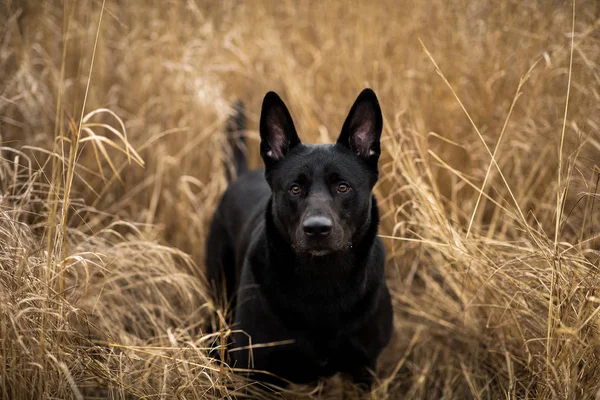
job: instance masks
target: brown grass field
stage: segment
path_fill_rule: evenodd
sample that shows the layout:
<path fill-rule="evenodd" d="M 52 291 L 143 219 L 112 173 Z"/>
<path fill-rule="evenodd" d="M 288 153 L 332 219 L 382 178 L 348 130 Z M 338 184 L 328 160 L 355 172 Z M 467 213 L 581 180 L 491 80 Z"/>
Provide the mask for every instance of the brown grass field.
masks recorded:
<path fill-rule="evenodd" d="M 0 399 L 140 398 L 145 399 L 287 398 L 464 399 L 600 399 L 600 3 L 596 1 L 402 1 L 338 2 L 153 0 L 0 0 Z M 241 98 L 249 111 L 249 139 L 252 166 L 259 166 L 257 126 L 261 100 L 267 90 L 276 90 L 288 104 L 302 139 L 320 143 L 334 140 L 353 101 L 363 87 L 372 87 L 380 97 L 385 121 L 380 183 L 376 188 L 382 211 L 381 234 L 388 250 L 387 275 L 395 310 L 395 337 L 380 358 L 377 381 L 371 393 L 360 393 L 340 377 L 277 391 L 243 379 L 234 369 L 208 357 L 208 349 L 222 344 L 230 328 L 219 323 L 222 312 L 207 299 L 202 276 L 207 223 L 226 184 L 224 176 L 223 127 L 233 101 Z M 200 329 L 207 320 L 222 329 L 208 335 Z"/>

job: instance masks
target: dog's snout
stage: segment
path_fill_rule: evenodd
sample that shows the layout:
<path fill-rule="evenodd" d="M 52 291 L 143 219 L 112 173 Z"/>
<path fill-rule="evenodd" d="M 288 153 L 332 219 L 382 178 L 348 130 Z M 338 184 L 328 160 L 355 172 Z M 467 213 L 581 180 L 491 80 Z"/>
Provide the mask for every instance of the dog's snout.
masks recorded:
<path fill-rule="evenodd" d="M 318 236 L 322 237 L 326 236 L 330 234 L 333 226 L 332 220 L 326 217 L 318 216 L 313 216 L 305 220 L 303 224 L 303 229 L 306 235 L 311 236 L 317 237 Z"/>

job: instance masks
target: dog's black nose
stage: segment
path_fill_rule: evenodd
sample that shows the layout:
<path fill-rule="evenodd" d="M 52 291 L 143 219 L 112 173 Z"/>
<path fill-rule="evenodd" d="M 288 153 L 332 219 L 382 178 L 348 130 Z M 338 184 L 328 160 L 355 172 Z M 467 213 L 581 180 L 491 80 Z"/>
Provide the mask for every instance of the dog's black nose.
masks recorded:
<path fill-rule="evenodd" d="M 325 236 L 329 235 L 332 229 L 332 223 L 331 219 L 325 217 L 319 216 L 313 216 L 305 220 L 303 224 L 303 229 L 306 235 L 311 236 Z"/>

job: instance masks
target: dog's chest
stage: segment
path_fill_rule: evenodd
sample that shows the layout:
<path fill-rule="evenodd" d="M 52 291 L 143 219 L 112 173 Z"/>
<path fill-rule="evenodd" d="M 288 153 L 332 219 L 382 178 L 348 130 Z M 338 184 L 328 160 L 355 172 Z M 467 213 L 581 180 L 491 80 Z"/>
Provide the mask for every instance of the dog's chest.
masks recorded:
<path fill-rule="evenodd" d="M 349 343 L 342 335 L 336 335 L 335 337 L 323 338 L 318 339 L 313 342 L 316 366 L 322 370 L 322 374 L 326 376 L 331 375 L 343 368 L 348 354 L 354 351 L 349 347 Z"/>

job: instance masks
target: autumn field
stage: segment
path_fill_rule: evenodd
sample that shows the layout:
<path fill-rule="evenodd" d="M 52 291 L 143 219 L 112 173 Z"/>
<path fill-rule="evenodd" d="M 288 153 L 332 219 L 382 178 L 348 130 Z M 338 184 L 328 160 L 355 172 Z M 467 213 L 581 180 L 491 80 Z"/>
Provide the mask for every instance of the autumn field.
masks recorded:
<path fill-rule="evenodd" d="M 338 2 L 153 0 L 0 0 L 0 399 L 160 399 L 283 398 L 306 399 L 600 399 L 600 1 L 443 1 L 391 0 Z M 381 211 L 380 234 L 387 248 L 386 273 L 395 312 L 394 337 L 379 359 L 377 380 L 368 394 L 338 376 L 312 384 L 277 389 L 244 379 L 235 368 L 214 358 L 233 328 L 224 324 L 226 311 L 209 300 L 203 275 L 205 243 L 210 218 L 225 187 L 224 126 L 235 100 L 243 101 L 248 112 L 248 144 L 252 166 L 260 166 L 258 126 L 262 98 L 269 89 L 278 92 L 288 105 L 302 140 L 322 144 L 335 140 L 353 100 L 365 86 L 375 89 L 385 116 L 379 182 L 376 189 Z"/>

